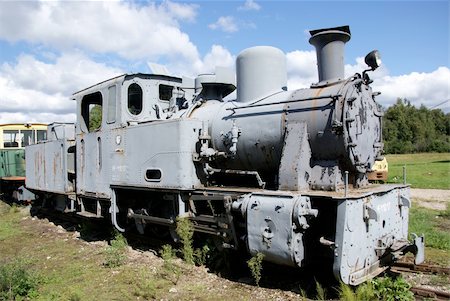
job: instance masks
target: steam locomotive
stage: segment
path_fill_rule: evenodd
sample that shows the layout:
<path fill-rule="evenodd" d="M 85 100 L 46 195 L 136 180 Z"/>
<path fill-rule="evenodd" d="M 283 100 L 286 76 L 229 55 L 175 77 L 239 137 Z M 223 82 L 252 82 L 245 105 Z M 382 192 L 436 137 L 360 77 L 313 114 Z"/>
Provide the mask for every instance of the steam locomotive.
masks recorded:
<path fill-rule="evenodd" d="M 194 79 L 163 74 L 126 74 L 108 80 L 73 94 L 77 107 L 77 125 L 53 124 L 48 127 L 47 141 L 26 147 L 26 185 L 47 204 L 60 211 L 95 218 L 108 218 L 119 231 L 137 230 L 142 234 L 156 234 L 162 229 L 172 234 L 177 217 L 186 217 L 191 221 L 196 232 L 210 235 L 223 248 L 246 250 L 252 255 L 262 253 L 267 261 L 282 265 L 302 267 L 320 262 L 328 263 L 337 279 L 347 284 L 356 285 L 379 274 L 391 263 L 410 250 L 416 255 L 416 263 L 423 261 L 424 239 L 416 236 L 412 242 L 408 241 L 408 214 L 411 204 L 408 185 L 384 185 L 368 183 L 367 175 L 375 161 L 381 157 L 383 147 L 381 122 L 382 110 L 375 100 L 377 93 L 372 91 L 369 73 L 380 65 L 379 52 L 373 51 L 366 56 L 367 69 L 348 78 L 344 77 L 344 46 L 351 38 L 349 26 L 311 30 L 310 43 L 316 47 L 319 81 L 307 89 L 288 91 L 285 54 L 280 50 L 266 45 L 243 50 L 236 59 L 236 74 L 226 68 L 216 68 L 215 74 L 202 74 Z"/>

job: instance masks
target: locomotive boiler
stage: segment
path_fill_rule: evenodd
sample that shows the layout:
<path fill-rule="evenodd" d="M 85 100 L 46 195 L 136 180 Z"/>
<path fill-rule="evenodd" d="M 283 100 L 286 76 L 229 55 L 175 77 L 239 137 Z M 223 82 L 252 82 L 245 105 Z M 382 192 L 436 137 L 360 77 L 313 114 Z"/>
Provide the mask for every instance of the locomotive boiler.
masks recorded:
<path fill-rule="evenodd" d="M 368 69 L 346 78 L 344 74 L 344 46 L 350 39 L 349 26 L 312 30 L 310 43 L 316 47 L 319 81 L 309 88 L 290 91 L 287 87 L 286 58 L 281 50 L 266 46 L 250 47 L 239 54 L 236 61 L 236 74 L 225 68 L 216 68 L 215 74 L 202 74 L 194 79 L 163 74 L 127 74 L 105 81 L 74 94 L 73 98 L 77 103 L 77 120 L 73 136 L 73 128 L 67 125 L 49 127 L 48 141 L 27 147 L 27 187 L 39 194 L 46 204 L 62 211 L 94 218 L 107 217 L 120 232 L 135 229 L 142 234 L 157 235 L 172 233 L 178 216 L 189 218 L 196 232 L 211 235 L 221 247 L 247 251 L 252 255 L 262 253 L 266 261 L 296 267 L 325 263 L 331 267 L 336 277 L 345 283 L 356 285 L 381 273 L 391 263 L 409 250 L 416 254 L 416 262 L 423 261 L 423 237 L 415 237 L 412 243 L 408 241 L 408 212 L 411 204 L 408 185 L 387 185 L 369 184 L 367 174 L 382 154 L 381 120 L 382 110 L 375 100 L 377 93 L 372 91 L 369 72 L 376 69 L 380 63 L 377 50 L 366 56 Z"/>

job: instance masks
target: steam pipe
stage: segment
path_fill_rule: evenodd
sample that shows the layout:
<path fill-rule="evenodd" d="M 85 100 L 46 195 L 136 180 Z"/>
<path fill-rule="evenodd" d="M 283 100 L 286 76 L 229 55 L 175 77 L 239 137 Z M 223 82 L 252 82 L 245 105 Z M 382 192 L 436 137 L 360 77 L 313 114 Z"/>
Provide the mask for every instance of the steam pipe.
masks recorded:
<path fill-rule="evenodd" d="M 311 37 L 308 42 L 317 48 L 316 49 L 319 78 L 319 83 L 327 83 L 339 81 L 344 79 L 344 44 L 349 41 L 351 36 L 349 26 L 343 26 L 341 27 L 329 28 L 310 31 Z"/>

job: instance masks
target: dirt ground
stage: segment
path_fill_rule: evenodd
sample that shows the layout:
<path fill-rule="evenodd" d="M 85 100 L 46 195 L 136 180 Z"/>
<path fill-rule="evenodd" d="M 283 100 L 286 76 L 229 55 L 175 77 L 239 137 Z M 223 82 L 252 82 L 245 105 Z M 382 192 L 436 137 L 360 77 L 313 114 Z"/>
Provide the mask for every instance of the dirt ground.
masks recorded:
<path fill-rule="evenodd" d="M 450 202 L 450 190 L 434 189 L 419 189 L 415 188 L 411 190 L 411 197 L 416 204 L 422 207 L 438 210 L 445 210 Z"/>
<path fill-rule="evenodd" d="M 297 290 L 290 289 L 286 290 L 272 287 L 259 287 L 254 285 L 253 281 L 249 276 L 238 280 L 231 280 L 211 272 L 205 266 L 199 266 L 187 265 L 180 259 L 175 259 L 175 264 L 181 268 L 182 273 L 176 284 L 167 287 L 165 291 L 158 293 L 158 300 L 228 300 L 229 297 L 232 300 L 304 300 Z M 68 230 L 61 226 L 54 223 L 46 218 L 38 218 L 30 216 L 25 216 L 20 222 L 22 226 L 25 230 L 39 233 L 43 244 L 52 243 L 49 241 L 63 241 L 74 245 L 85 253 L 95 257 L 102 253 L 108 245 L 107 241 L 101 240 L 97 240 L 87 241 L 81 237 L 79 231 Z M 158 256 L 157 250 L 149 249 L 145 250 L 128 246 L 126 250 L 126 257 L 125 266 L 130 268 L 134 266 L 146 266 L 150 268 L 154 274 L 157 274 L 164 262 L 162 258 Z M 123 269 L 117 268 L 111 270 L 111 277 L 119 273 L 123 273 Z M 141 298 L 137 297 L 136 300 L 149 300 L 146 298 Z M 46 260 L 51 260 L 52 256 L 48 256 Z"/>

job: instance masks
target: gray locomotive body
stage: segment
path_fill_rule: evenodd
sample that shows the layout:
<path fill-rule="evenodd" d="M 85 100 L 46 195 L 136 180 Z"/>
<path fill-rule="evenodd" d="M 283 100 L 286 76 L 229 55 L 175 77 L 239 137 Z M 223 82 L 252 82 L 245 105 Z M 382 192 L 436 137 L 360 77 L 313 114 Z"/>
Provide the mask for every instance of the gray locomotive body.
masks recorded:
<path fill-rule="evenodd" d="M 86 216 L 109 218 L 120 232 L 134 227 L 141 233 L 158 234 L 163 228 L 171 232 L 178 216 L 191 219 L 196 231 L 213 236 L 222 247 L 246 249 L 250 254 L 263 253 L 265 260 L 280 264 L 301 267 L 323 261 L 332 266 L 335 276 L 345 283 L 358 284 L 380 273 L 391 262 L 410 249 L 416 253 L 418 262 L 423 260 L 423 238 L 416 238 L 412 244 L 408 240 L 409 187 L 405 185 L 374 185 L 368 183 L 366 174 L 382 152 L 381 127 L 381 113 L 366 72 L 344 79 L 343 49 L 351 34 L 347 26 L 313 31 L 310 42 L 317 47 L 319 82 L 306 89 L 287 91 L 285 55 L 276 48 L 263 46 L 246 49 L 237 57 L 236 74 L 218 67 L 215 74 L 205 74 L 193 79 L 151 74 L 122 75 L 73 94 L 77 104 L 77 119 L 75 135 L 55 134 L 53 139 L 27 148 L 27 187 L 38 193 L 57 209 Z M 236 99 L 225 100 L 237 88 Z M 96 121 L 95 110 L 101 115 L 100 123 Z"/>

